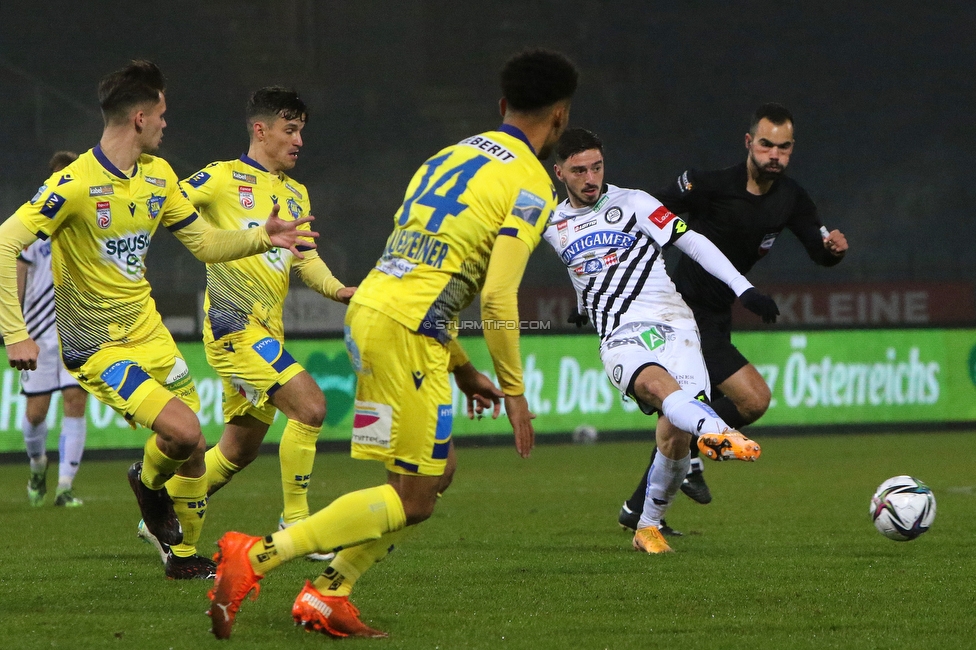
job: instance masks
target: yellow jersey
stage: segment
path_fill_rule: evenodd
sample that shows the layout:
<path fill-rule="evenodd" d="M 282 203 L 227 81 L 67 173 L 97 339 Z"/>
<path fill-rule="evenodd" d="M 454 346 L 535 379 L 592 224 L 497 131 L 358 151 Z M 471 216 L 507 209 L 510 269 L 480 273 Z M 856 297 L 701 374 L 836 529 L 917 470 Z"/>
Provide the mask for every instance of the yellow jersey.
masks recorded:
<path fill-rule="evenodd" d="M 77 369 L 93 354 L 104 347 L 141 341 L 162 324 L 145 275 L 145 257 L 152 237 L 160 223 L 175 233 L 197 219 L 195 209 L 181 192 L 176 175 L 165 160 L 145 154 L 138 159 L 130 178 L 116 168 L 97 146 L 83 154 L 73 163 L 50 177 L 31 200 L 19 208 L 15 214 L 22 224 L 39 238 L 51 240 L 56 318 L 64 363 L 70 369 Z"/>
<path fill-rule="evenodd" d="M 515 236 L 534 251 L 556 203 L 556 193 L 549 177 L 521 130 L 504 124 L 497 130 L 475 135 L 440 151 L 421 166 L 408 185 L 404 202 L 394 217 L 394 227 L 382 256 L 359 287 L 351 301 L 384 312 L 408 328 L 447 343 L 459 312 L 469 305 L 482 288 L 492 249 L 498 235 Z"/>
<path fill-rule="evenodd" d="M 226 230 L 238 230 L 263 226 L 274 205 L 279 205 L 279 218 L 293 220 L 310 215 L 310 205 L 306 187 L 282 173 L 272 173 L 245 154 L 238 159 L 213 163 L 180 183 L 192 204 L 211 225 Z M 207 284 L 204 306 L 204 340 L 209 342 L 243 329 L 250 323 L 262 326 L 279 340 L 283 338 L 282 309 L 289 287 L 291 267 L 297 258 L 288 250 L 273 248 L 265 253 L 231 261 L 207 265 Z M 318 256 L 313 249 L 299 245 L 307 263 Z M 310 230 L 309 224 L 303 224 L 299 229 Z"/>

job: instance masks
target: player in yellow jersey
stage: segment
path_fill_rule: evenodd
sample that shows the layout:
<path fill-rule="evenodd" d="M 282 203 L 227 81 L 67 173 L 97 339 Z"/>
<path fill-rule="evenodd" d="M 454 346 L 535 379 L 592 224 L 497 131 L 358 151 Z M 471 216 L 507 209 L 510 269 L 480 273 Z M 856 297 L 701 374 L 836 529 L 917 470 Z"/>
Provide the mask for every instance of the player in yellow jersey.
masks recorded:
<path fill-rule="evenodd" d="M 273 246 L 297 252 L 296 244 L 313 234 L 297 230 L 310 219 L 281 220 L 274 209 L 263 229 L 226 231 L 215 229 L 199 217 L 182 192 L 169 163 L 148 154 L 158 148 L 165 125 L 165 80 L 157 65 L 147 61 L 136 61 L 101 80 L 98 93 L 105 124 L 99 144 L 61 171 L 51 176 L 34 197 L 0 226 L 0 325 L 12 367 L 34 370 L 39 347 L 29 338 L 17 299 L 15 264 L 18 253 L 38 238 L 51 238 L 56 317 L 62 360 L 81 386 L 133 422 L 152 429 L 142 462 L 129 469 L 129 479 L 147 526 L 156 536 L 172 546 L 195 543 L 206 510 L 205 444 L 195 412 L 200 403 L 185 363 L 156 310 L 144 275 L 146 251 L 159 224 L 167 228 L 203 262 L 220 262 L 268 251 Z M 214 575 L 210 560 L 191 554 L 182 556 L 175 547 L 165 569 L 170 578 L 205 578 Z"/>
<path fill-rule="evenodd" d="M 531 251 L 536 247 L 555 203 L 556 193 L 539 159 L 546 158 L 566 126 L 577 81 L 577 70 L 562 54 L 532 49 L 510 59 L 501 72 L 503 123 L 498 129 L 467 138 L 426 160 L 410 182 L 383 255 L 353 296 L 346 320 L 346 345 L 358 379 L 352 456 L 383 461 L 389 473 L 386 485 L 348 493 L 302 522 L 264 538 L 229 532 L 219 541 L 218 566 L 210 614 L 217 638 L 227 638 L 241 602 L 268 570 L 311 551 L 339 551 L 327 570 L 314 583 L 306 582 L 291 611 L 296 624 L 334 636 L 387 636 L 361 622 L 348 594 L 363 572 L 387 555 L 409 527 L 427 519 L 451 476 L 452 399 L 448 373 L 453 372 L 459 388 L 481 409 L 504 400 L 520 455 L 528 456 L 534 443 L 532 420 L 523 391 L 518 328 L 517 290 Z M 452 334 L 458 314 L 480 291 L 486 340 L 502 391 L 474 368 Z"/>
<path fill-rule="evenodd" d="M 280 524 L 283 528 L 309 516 L 307 491 L 315 457 L 316 443 L 326 412 L 325 396 L 313 378 L 285 349 L 282 311 L 293 265 L 305 284 L 328 298 L 347 304 L 356 288 L 343 286 L 315 251 L 305 249 L 305 259 L 296 259 L 288 250 L 273 249 L 263 254 L 208 266 L 204 335 L 208 363 L 223 377 L 225 429 L 219 442 L 206 453 L 208 496 L 227 483 L 240 470 L 254 460 L 278 408 L 288 417 L 279 448 L 284 504 Z M 296 92 L 280 87 L 267 87 L 252 93 L 245 112 L 250 136 L 248 153 L 236 160 L 215 162 L 181 183 L 193 206 L 214 226 L 234 231 L 260 226 L 272 205 L 282 205 L 285 218 L 298 219 L 310 213 L 308 190 L 284 173 L 294 167 L 303 142 L 302 131 L 307 119 L 307 108 Z M 141 526 L 140 534 L 166 555 L 166 548 Z M 310 558 L 324 560 L 332 557 L 314 553 Z"/>

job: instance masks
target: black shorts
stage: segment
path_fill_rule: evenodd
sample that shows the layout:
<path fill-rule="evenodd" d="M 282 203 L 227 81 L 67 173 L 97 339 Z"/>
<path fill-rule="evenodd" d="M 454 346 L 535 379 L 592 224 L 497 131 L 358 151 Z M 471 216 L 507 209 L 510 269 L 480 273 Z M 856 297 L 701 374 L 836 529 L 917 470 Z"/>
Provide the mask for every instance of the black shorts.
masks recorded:
<path fill-rule="evenodd" d="M 702 354 L 707 367 L 710 381 L 713 390 L 737 371 L 750 363 L 731 342 L 731 310 L 720 312 L 692 307 L 701 337 Z"/>

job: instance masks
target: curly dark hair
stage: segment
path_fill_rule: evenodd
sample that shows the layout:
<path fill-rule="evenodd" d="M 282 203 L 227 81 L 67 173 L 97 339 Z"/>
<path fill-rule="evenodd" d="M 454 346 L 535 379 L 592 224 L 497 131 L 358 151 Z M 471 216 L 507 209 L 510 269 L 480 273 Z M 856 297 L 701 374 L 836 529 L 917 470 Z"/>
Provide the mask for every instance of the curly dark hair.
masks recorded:
<path fill-rule="evenodd" d="M 542 49 L 530 49 L 517 54 L 508 60 L 501 71 L 501 90 L 511 109 L 522 112 L 533 112 L 550 106 L 561 100 L 571 98 L 576 90 L 579 74 L 574 64 L 563 53 Z"/>

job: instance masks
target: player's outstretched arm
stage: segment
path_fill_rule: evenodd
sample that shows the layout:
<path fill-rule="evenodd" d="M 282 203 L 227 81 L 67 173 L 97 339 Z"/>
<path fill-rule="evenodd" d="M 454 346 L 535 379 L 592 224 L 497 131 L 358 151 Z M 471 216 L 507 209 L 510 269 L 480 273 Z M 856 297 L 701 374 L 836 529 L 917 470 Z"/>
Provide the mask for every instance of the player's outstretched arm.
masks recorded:
<path fill-rule="evenodd" d="M 349 304 L 350 299 L 355 293 L 357 287 L 345 287 L 332 273 L 328 266 L 316 252 L 307 250 L 305 243 L 299 244 L 300 250 L 305 250 L 306 256 L 295 264 L 295 268 L 299 276 L 308 287 L 320 294 L 328 298 L 344 304 Z"/>
<path fill-rule="evenodd" d="M 751 284 L 732 264 L 714 244 L 701 234 L 688 230 L 675 242 L 675 246 L 696 261 L 712 275 L 726 283 L 740 299 L 744 307 L 760 316 L 764 323 L 774 323 L 779 313 L 778 307 L 773 299 L 755 289 Z"/>
<path fill-rule="evenodd" d="M 36 370 L 38 347 L 28 335 L 18 294 L 17 277 L 17 258 L 21 251 L 38 239 L 15 215 L 0 225 L 0 325 L 10 366 L 20 370 Z"/>
<path fill-rule="evenodd" d="M 528 245 L 515 237 L 500 235 L 496 239 L 489 262 L 482 294 L 482 316 L 485 340 L 492 357 L 499 383 L 505 395 L 506 411 L 513 428 L 517 450 L 523 458 L 528 457 L 534 445 L 534 431 L 531 421 L 535 416 L 530 412 L 525 399 L 519 345 L 519 321 L 517 301 L 517 292 L 531 252 Z"/>

